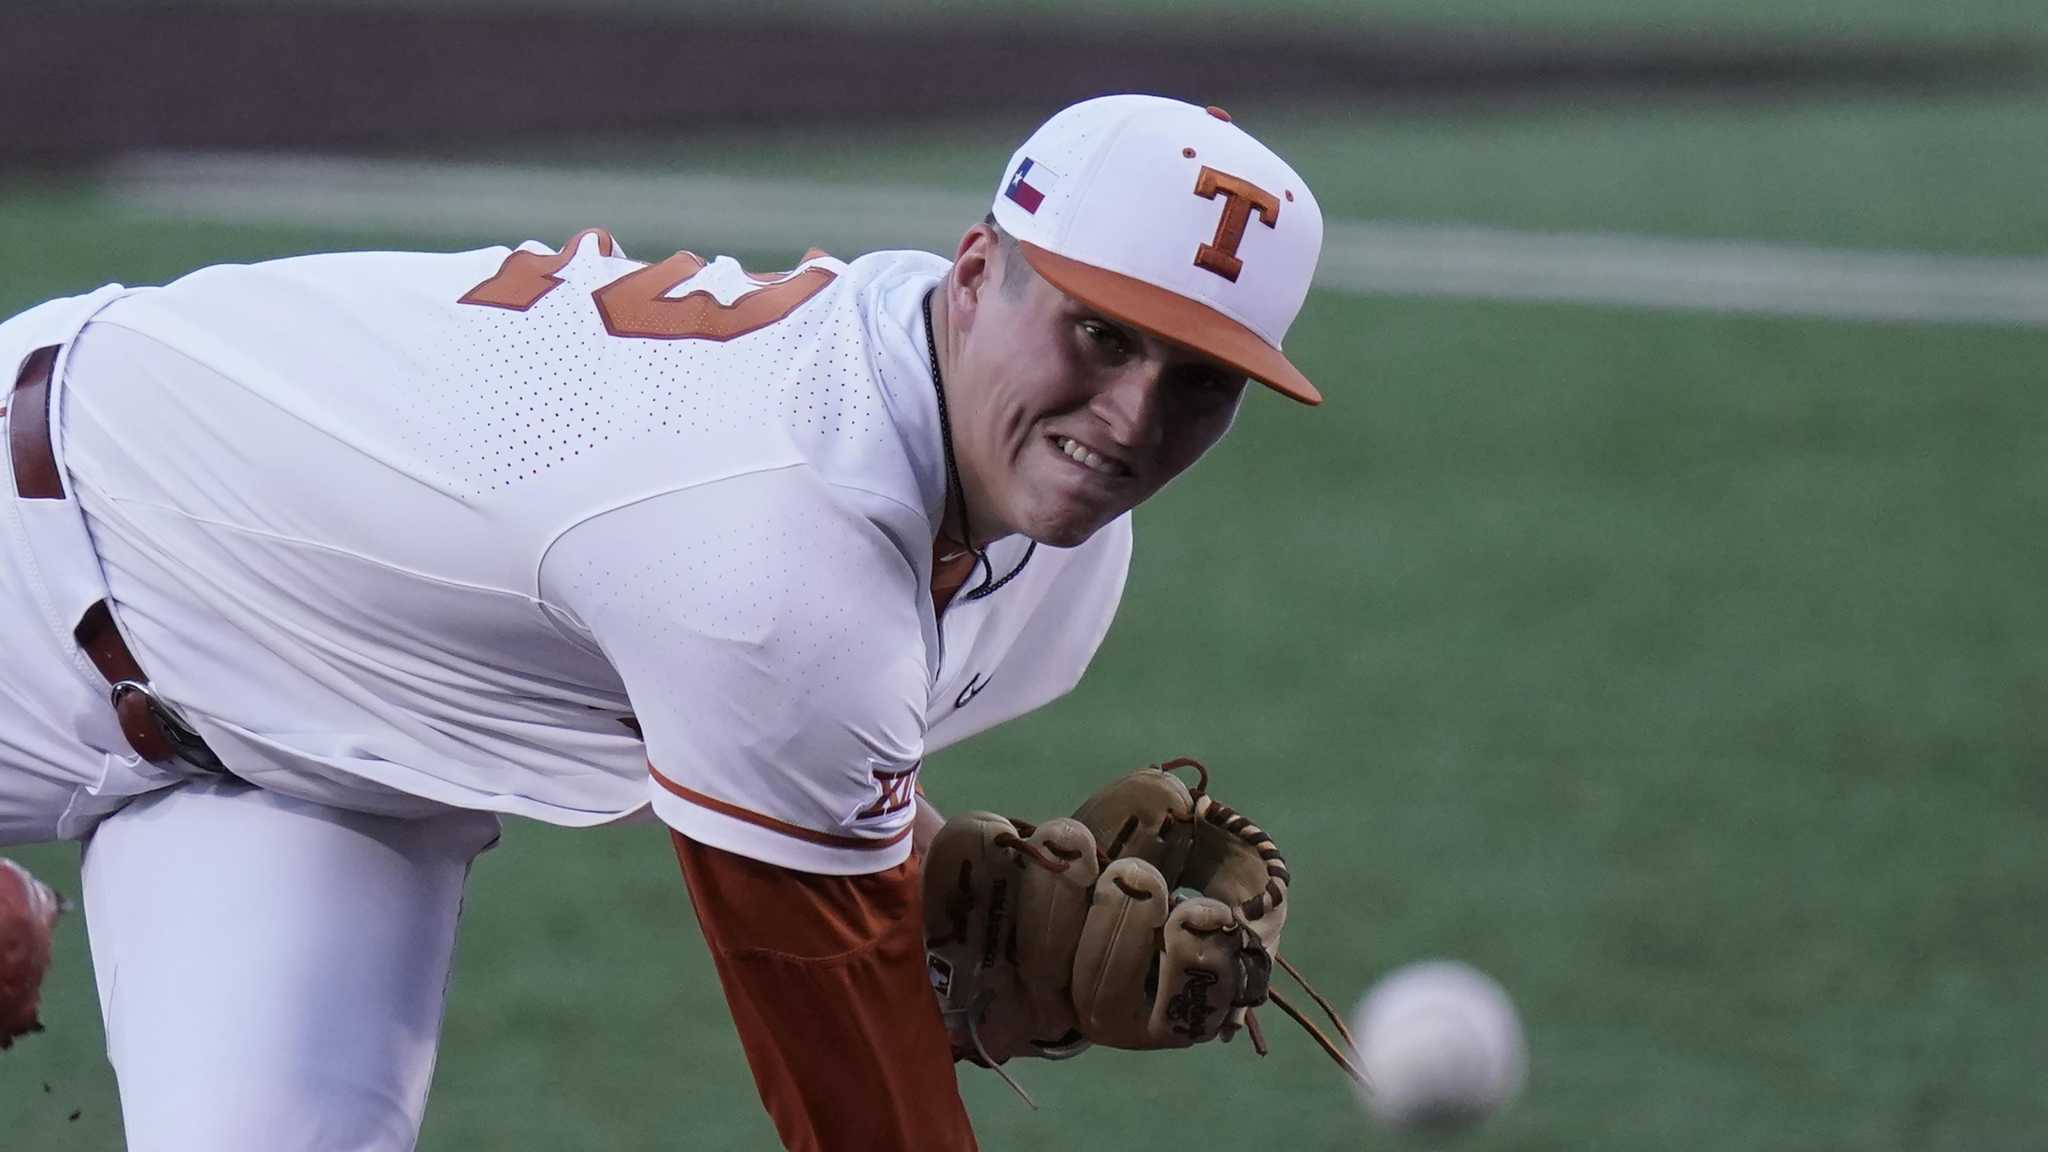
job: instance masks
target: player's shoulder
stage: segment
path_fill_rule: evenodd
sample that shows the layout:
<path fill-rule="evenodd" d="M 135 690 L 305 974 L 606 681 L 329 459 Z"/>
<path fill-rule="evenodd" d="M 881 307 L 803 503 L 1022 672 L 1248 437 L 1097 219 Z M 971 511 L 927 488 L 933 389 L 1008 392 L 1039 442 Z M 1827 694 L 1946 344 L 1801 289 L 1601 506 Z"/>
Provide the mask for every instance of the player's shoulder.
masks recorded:
<path fill-rule="evenodd" d="M 923 251 L 880 251 L 842 260 L 813 249 L 802 266 L 832 277 L 825 298 L 829 307 L 850 322 L 842 336 L 859 342 L 867 352 L 871 366 L 879 375 L 899 366 L 901 360 L 924 366 L 928 361 L 922 318 L 924 298 L 951 266 L 945 259 Z"/>
<path fill-rule="evenodd" d="M 818 529 L 812 520 L 844 517 L 874 525 L 913 560 L 926 555 L 944 492 L 944 474 L 921 302 L 948 265 L 928 253 L 875 253 L 845 262 L 814 251 L 791 269 L 759 273 L 723 256 L 705 260 L 681 253 L 661 283 L 692 262 L 702 265 L 662 294 L 666 304 L 638 319 L 720 329 L 711 339 L 601 340 L 608 390 L 647 427 L 598 445 L 592 458 L 604 481 L 563 490 L 578 518 L 601 514 L 616 522 L 657 514 L 652 507 L 620 517 L 603 510 L 645 500 L 656 490 L 674 493 L 653 503 L 696 524 L 720 521 L 726 509 L 797 539 Z M 575 258 L 557 271 L 588 309 L 611 273 L 594 265 L 618 258 L 597 253 L 588 241 Z M 650 438 L 683 443 L 685 451 L 650 453 L 637 449 Z M 618 311 L 607 322 L 639 322 L 634 313 Z M 670 540 L 675 532 L 649 528 L 649 540 Z"/>
<path fill-rule="evenodd" d="M 942 258 L 923 252 L 877 252 L 846 262 L 824 259 L 818 265 L 835 272 L 834 293 L 813 325 L 820 330 L 815 347 L 793 360 L 791 385 L 803 416 L 790 427 L 807 460 L 832 484 L 884 496 L 921 512 L 932 513 L 943 500 L 943 458 L 940 452 L 935 389 L 924 326 L 924 300 L 949 266 Z"/>

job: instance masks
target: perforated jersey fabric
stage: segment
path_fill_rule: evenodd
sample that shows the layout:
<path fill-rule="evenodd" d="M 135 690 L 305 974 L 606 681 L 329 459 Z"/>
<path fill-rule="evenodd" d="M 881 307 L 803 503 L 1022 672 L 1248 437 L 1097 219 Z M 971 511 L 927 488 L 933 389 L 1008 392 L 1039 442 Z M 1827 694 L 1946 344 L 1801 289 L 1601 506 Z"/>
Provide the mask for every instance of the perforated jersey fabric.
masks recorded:
<path fill-rule="evenodd" d="M 1019 578 L 985 600 L 956 599 L 941 621 L 926 592 L 945 479 L 919 303 L 947 265 L 925 252 L 805 261 L 831 279 L 785 318 L 725 340 L 611 334 L 592 294 L 644 266 L 587 233 L 547 290 L 523 309 L 459 302 L 502 268 L 511 252 L 337 254 L 206 269 L 160 289 L 133 290 L 99 311 L 71 346 L 59 420 L 67 464 L 122 625 L 145 668 L 239 776 L 315 801 L 399 815 L 453 805 L 585 825 L 625 818 L 649 803 L 671 826 L 724 849 L 807 871 L 854 873 L 890 868 L 908 853 L 909 789 L 925 754 L 1049 701 L 1074 685 L 1108 629 L 1129 563 L 1130 525 L 1121 519 L 1075 550 L 1041 549 Z M 764 281 L 720 258 L 665 295 L 740 303 Z M 1021 558 L 1022 540 L 993 548 L 998 568 Z"/>

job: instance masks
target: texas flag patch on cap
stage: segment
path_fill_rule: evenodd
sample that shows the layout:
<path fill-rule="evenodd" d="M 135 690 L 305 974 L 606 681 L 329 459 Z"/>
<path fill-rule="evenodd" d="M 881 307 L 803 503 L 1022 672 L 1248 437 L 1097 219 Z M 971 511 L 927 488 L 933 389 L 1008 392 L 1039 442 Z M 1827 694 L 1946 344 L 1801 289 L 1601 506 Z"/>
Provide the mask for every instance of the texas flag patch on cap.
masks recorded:
<path fill-rule="evenodd" d="M 1060 178 L 1058 173 L 1027 157 L 1022 162 L 1004 190 L 1004 195 L 1029 213 L 1035 214 L 1045 198 L 1054 188 Z"/>

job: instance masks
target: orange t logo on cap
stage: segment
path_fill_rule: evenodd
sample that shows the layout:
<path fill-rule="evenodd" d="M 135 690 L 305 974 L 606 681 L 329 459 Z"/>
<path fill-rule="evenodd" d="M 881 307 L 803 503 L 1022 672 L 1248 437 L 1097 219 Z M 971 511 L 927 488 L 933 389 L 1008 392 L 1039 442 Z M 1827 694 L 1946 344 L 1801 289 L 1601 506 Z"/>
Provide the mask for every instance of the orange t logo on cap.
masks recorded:
<path fill-rule="evenodd" d="M 1243 179 L 1203 166 L 1199 172 L 1194 194 L 1209 199 L 1223 197 L 1225 204 L 1213 241 L 1199 246 L 1193 262 L 1197 265 L 1235 283 L 1244 264 L 1236 254 L 1252 212 L 1256 210 L 1264 224 L 1270 228 L 1276 226 L 1279 209 L 1278 199 L 1272 194 Z"/>

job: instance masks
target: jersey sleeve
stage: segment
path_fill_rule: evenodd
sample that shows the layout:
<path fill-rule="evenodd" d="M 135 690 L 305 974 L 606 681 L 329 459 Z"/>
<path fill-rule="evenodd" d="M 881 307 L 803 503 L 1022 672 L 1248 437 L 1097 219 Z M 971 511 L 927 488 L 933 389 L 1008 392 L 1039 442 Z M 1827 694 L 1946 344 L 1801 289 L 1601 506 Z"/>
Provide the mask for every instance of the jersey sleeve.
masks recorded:
<path fill-rule="evenodd" d="M 647 747 L 651 805 L 664 822 L 690 839 L 765 863 L 811 873 L 849 875 L 882 872 L 908 856 L 929 678 L 916 599 L 921 585 L 913 551 L 924 517 L 890 501 L 830 485 L 807 466 L 793 464 L 656 495 L 580 522 L 554 542 L 541 566 L 541 598 L 602 651 L 623 682 Z"/>
<path fill-rule="evenodd" d="M 878 874 L 826 877 L 772 867 L 671 834 L 674 846 L 762 1101 L 785 1147 L 972 1152 L 976 1142 L 955 1079 L 951 1047 L 926 974 L 919 865 L 912 859 Z"/>

